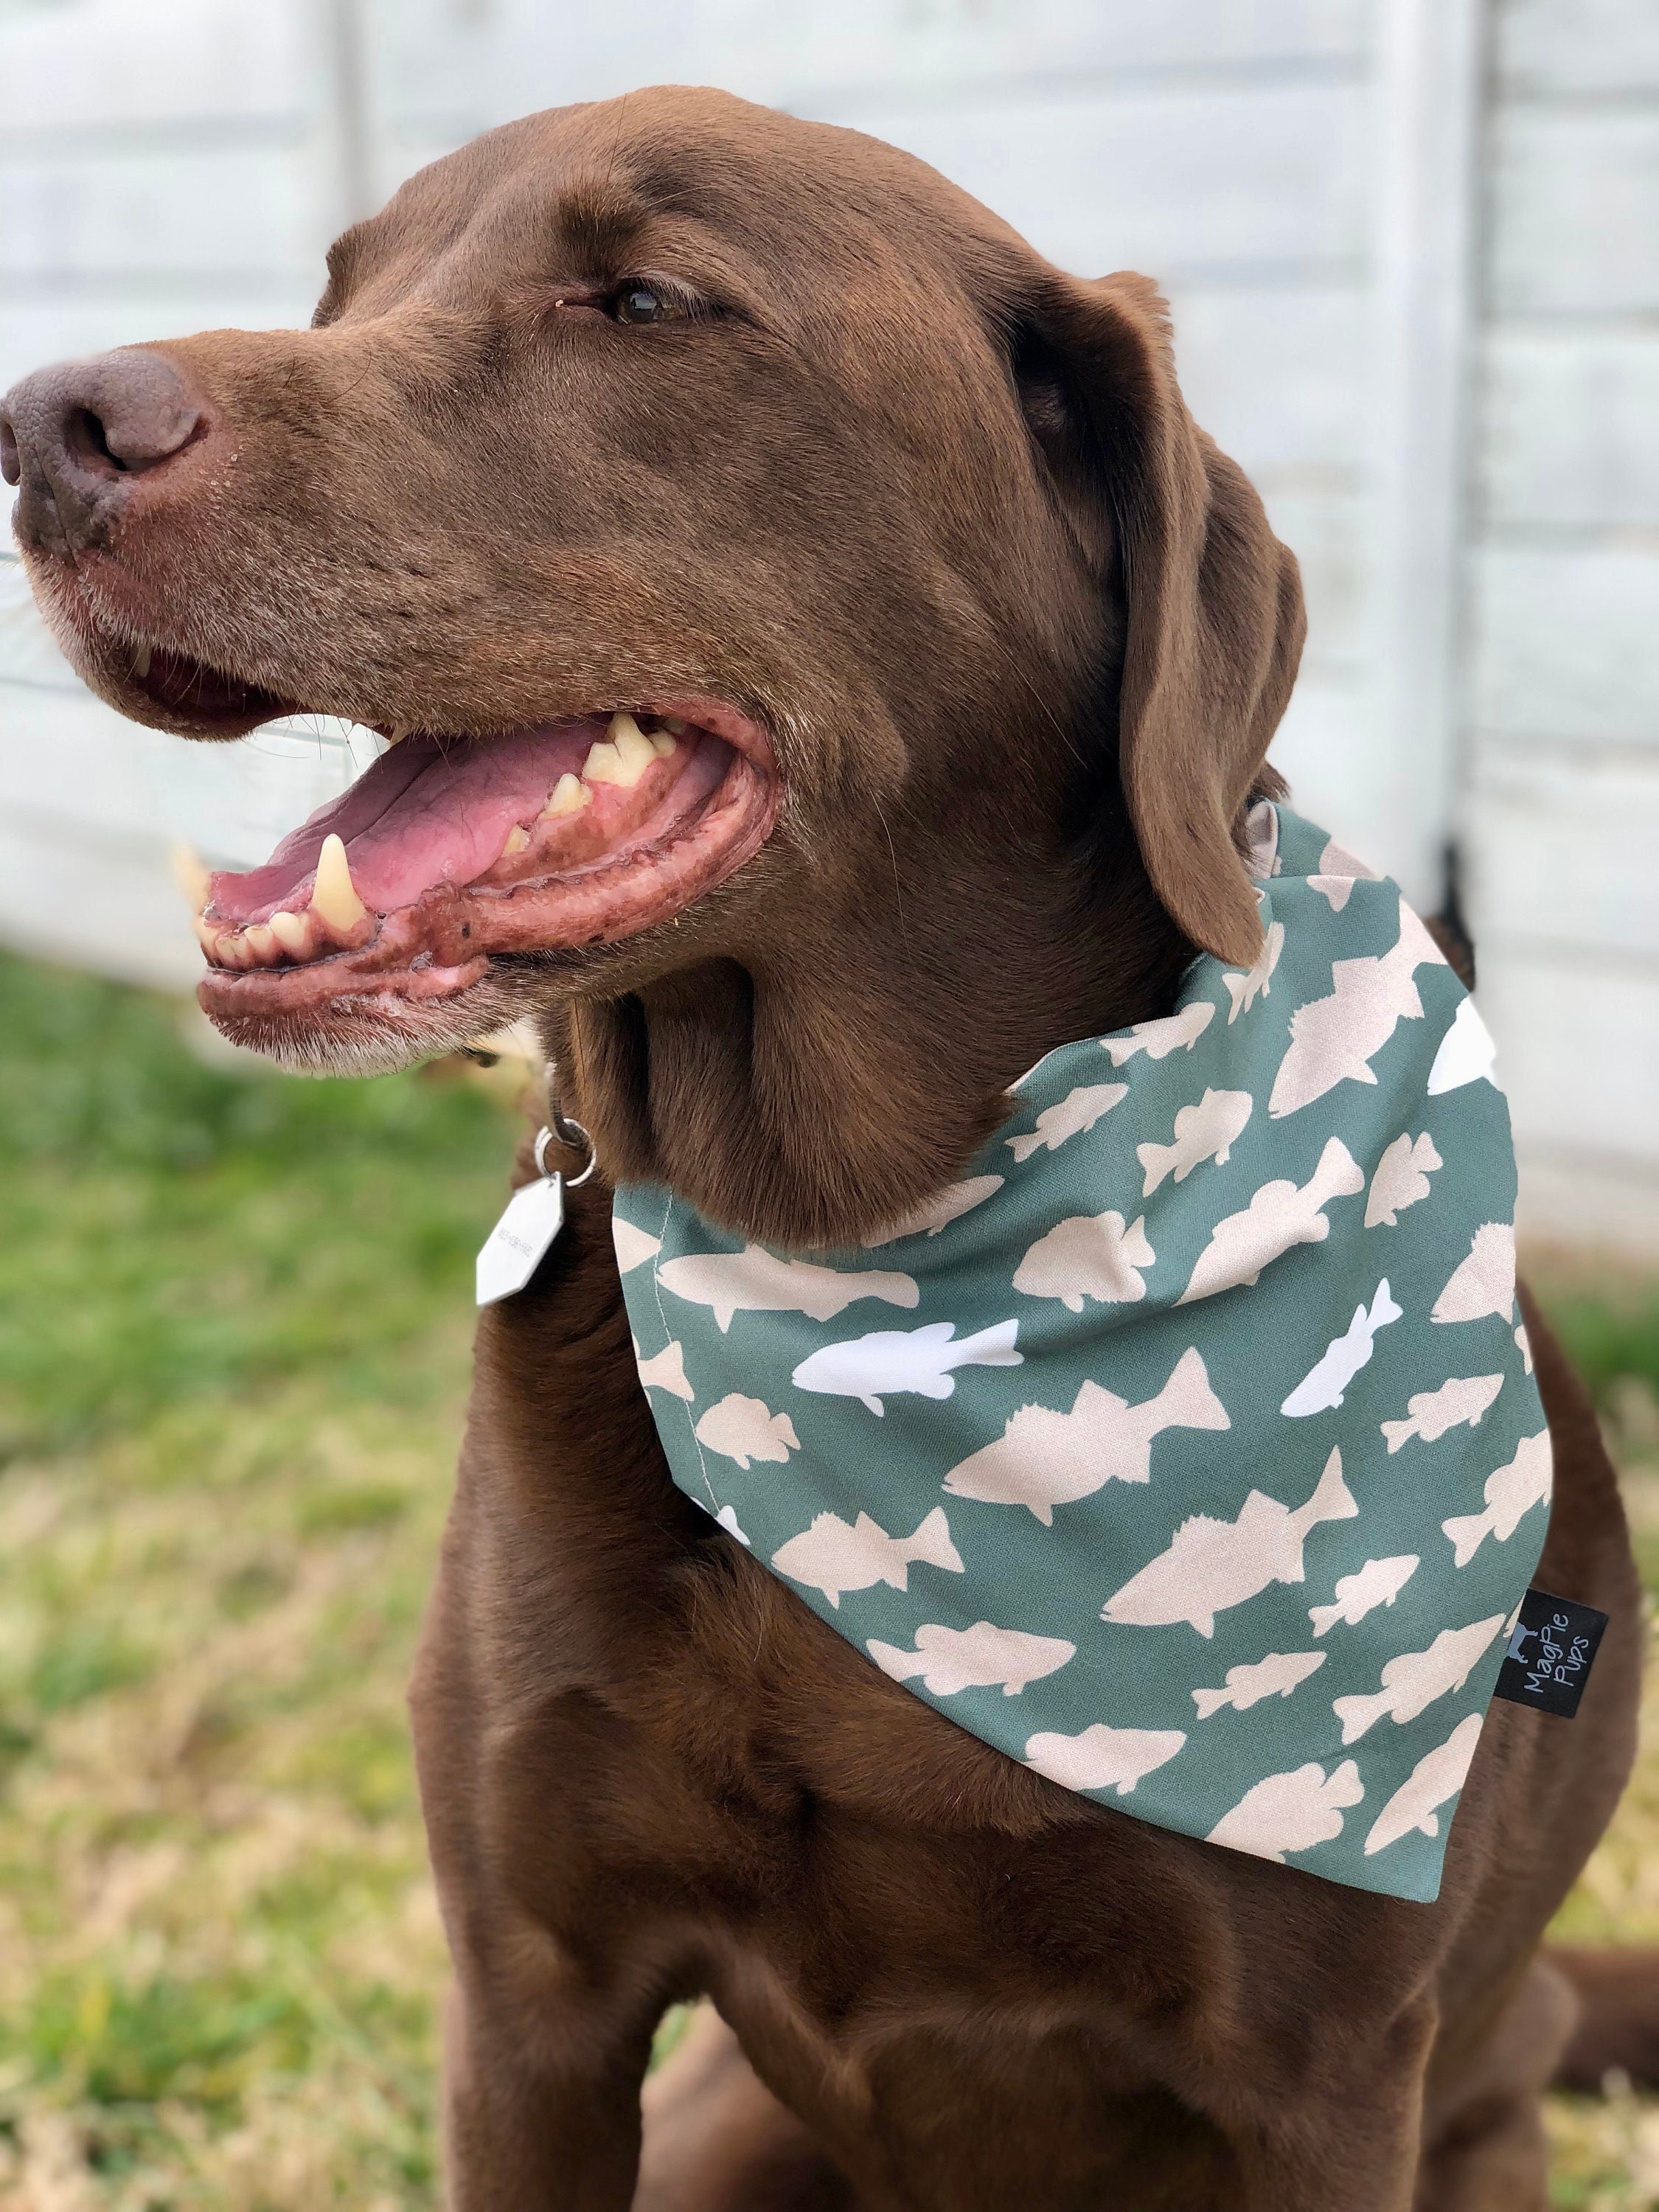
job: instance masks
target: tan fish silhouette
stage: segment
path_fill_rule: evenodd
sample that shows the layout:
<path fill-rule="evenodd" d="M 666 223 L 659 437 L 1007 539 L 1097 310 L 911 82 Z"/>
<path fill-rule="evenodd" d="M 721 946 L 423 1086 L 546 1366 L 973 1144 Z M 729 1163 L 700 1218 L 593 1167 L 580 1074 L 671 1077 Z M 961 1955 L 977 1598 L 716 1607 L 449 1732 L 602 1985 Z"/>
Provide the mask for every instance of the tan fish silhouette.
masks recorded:
<path fill-rule="evenodd" d="M 1090 1495 L 1111 1480 L 1141 1484 L 1149 1480 L 1152 1441 L 1166 1429 L 1224 1430 L 1231 1426 L 1225 1409 L 1211 1387 L 1202 1358 L 1194 1346 L 1183 1353 L 1160 1391 L 1136 1407 L 1090 1379 L 1084 1380 L 1069 1414 L 1032 1405 L 1021 1407 L 1008 1420 L 1003 1436 L 963 1460 L 944 1477 L 947 1493 L 980 1501 L 1026 1506 L 1043 1525 L 1051 1525 L 1054 1506 Z"/>
<path fill-rule="evenodd" d="M 1364 1176 L 1340 1138 L 1328 1139 L 1309 1182 L 1298 1188 L 1291 1179 L 1276 1179 L 1258 1187 L 1246 1208 L 1222 1218 L 1213 1229 L 1209 1243 L 1200 1254 L 1178 1304 L 1191 1303 L 1243 1284 L 1254 1284 L 1265 1267 L 1298 1243 L 1324 1242 L 1330 1231 L 1323 1210 L 1335 1197 L 1354 1194 L 1364 1188 Z"/>
<path fill-rule="evenodd" d="M 909 1565 L 921 1562 L 950 1572 L 963 1572 L 963 1563 L 951 1539 L 945 1509 L 935 1506 L 908 1539 L 891 1536 L 869 1515 L 862 1511 L 852 1525 L 832 1512 L 817 1514 L 806 1530 L 785 1542 L 773 1556 L 772 1567 L 792 1579 L 820 1589 L 836 1609 L 843 1592 L 862 1590 L 879 1582 L 902 1592 L 907 1591 Z"/>
<path fill-rule="evenodd" d="M 1462 1686 L 1473 1668 L 1504 1626 L 1504 1615 L 1500 1613 L 1460 1628 L 1442 1630 L 1425 1650 L 1399 1654 L 1382 1667 L 1380 1690 L 1375 1693 L 1340 1698 L 1334 1701 L 1333 1711 L 1341 1724 L 1344 1746 L 1358 1741 L 1377 1721 L 1388 1716 L 1401 1724 L 1414 1719 L 1438 1698 Z"/>
<path fill-rule="evenodd" d="M 1178 1109 L 1174 1119 L 1174 1142 L 1164 1146 L 1149 1142 L 1137 1146 L 1137 1157 L 1144 1170 L 1143 1197 L 1152 1195 L 1171 1173 L 1178 1184 L 1201 1163 L 1225 1164 L 1231 1157 L 1231 1146 L 1250 1120 L 1255 1101 L 1249 1091 L 1206 1090 L 1200 1101 Z"/>
<path fill-rule="evenodd" d="M 1422 1018 L 1424 1008 L 1413 979 L 1415 968 L 1428 963 L 1443 964 L 1443 957 L 1419 917 L 1401 902 L 1399 940 L 1388 954 L 1335 961 L 1332 968 L 1333 992 L 1328 996 L 1300 1005 L 1291 1018 L 1290 1042 L 1275 1077 L 1269 1100 L 1269 1114 L 1276 1119 L 1297 1111 L 1346 1079 L 1374 1085 L 1377 1079 L 1368 1063 L 1391 1037 L 1401 1018 Z"/>
<path fill-rule="evenodd" d="M 709 1307 L 722 1334 L 728 1332 L 737 1312 L 800 1312 L 820 1322 L 833 1318 L 854 1302 L 872 1297 L 903 1308 L 915 1308 L 921 1297 L 915 1279 L 907 1274 L 863 1270 L 841 1271 L 812 1262 L 781 1258 L 753 1242 L 738 1254 L 714 1253 L 684 1255 L 661 1265 L 656 1273 L 659 1285 L 682 1299 Z"/>
<path fill-rule="evenodd" d="M 1364 1847 L 1366 1856 L 1373 1855 L 1416 1830 L 1432 1838 L 1439 1834 L 1438 1808 L 1457 1794 L 1463 1786 L 1478 1744 L 1484 1717 L 1478 1713 L 1467 1716 L 1445 1741 L 1419 1760 L 1405 1784 L 1388 1800 L 1368 1835 Z"/>
<path fill-rule="evenodd" d="M 1103 1609 L 1102 1619 L 1113 1623 L 1149 1626 L 1188 1622 L 1206 1638 L 1213 1635 L 1215 1614 L 1252 1599 L 1273 1583 L 1295 1583 L 1304 1579 L 1304 1546 L 1310 1529 L 1322 1522 L 1354 1517 L 1359 1510 L 1344 1482 L 1340 1449 L 1332 1449 L 1313 1494 L 1295 1510 L 1254 1489 L 1234 1522 L 1224 1522 L 1205 1515 L 1192 1516 L 1177 1528 L 1170 1545 L 1113 1594 Z"/>
<path fill-rule="evenodd" d="M 1547 1502 L 1552 1492 L 1553 1459 L 1548 1427 L 1521 1441 L 1512 1459 L 1493 1472 L 1484 1486 L 1485 1509 L 1480 1515 L 1451 1517 L 1442 1522 L 1443 1532 L 1454 1545 L 1454 1565 L 1462 1569 L 1475 1555 L 1489 1534 L 1504 1542 L 1513 1534 L 1522 1517 L 1535 1505 Z"/>

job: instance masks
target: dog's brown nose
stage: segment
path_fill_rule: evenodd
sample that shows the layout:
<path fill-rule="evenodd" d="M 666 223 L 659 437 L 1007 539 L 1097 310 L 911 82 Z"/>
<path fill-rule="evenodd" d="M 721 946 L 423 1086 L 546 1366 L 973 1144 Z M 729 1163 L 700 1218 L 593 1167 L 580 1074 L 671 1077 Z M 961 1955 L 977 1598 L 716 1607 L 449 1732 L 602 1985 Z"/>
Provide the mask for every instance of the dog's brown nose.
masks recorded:
<path fill-rule="evenodd" d="M 40 369 L 16 384 L 0 403 L 0 466 L 8 483 L 21 488 L 15 523 L 20 538 L 29 546 L 69 556 L 96 541 L 124 503 L 134 478 L 163 465 L 190 444 L 203 422 L 204 409 L 170 362 L 155 352 L 130 349 Z"/>

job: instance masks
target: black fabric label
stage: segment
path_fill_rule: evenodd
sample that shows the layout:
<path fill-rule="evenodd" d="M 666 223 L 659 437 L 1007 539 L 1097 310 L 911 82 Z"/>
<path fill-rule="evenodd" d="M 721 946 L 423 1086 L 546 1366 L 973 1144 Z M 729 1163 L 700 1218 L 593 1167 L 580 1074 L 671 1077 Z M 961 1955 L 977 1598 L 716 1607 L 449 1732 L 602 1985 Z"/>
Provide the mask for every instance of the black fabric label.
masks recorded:
<path fill-rule="evenodd" d="M 1608 1618 L 1593 1607 L 1534 1588 L 1525 1593 L 1497 1680 L 1494 1695 L 1562 1717 L 1571 1718 L 1576 1712 Z"/>

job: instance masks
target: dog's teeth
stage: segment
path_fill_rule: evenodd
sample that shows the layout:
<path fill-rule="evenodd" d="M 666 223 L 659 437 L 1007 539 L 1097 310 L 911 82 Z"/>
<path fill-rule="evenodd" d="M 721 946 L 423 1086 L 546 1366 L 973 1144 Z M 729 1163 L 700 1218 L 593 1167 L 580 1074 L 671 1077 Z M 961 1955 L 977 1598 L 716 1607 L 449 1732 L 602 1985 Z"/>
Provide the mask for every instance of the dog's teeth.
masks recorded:
<path fill-rule="evenodd" d="M 248 956 L 240 932 L 225 932 L 216 937 L 214 956 L 219 965 L 237 969 L 248 965 Z"/>
<path fill-rule="evenodd" d="M 312 932 L 305 914 L 278 909 L 269 917 L 267 926 L 282 949 L 294 957 L 301 959 L 307 956 L 311 949 Z"/>
<path fill-rule="evenodd" d="M 641 729 L 634 716 L 626 711 L 612 715 L 608 732 L 611 742 L 614 744 L 623 769 L 631 771 L 626 779 L 630 783 L 636 782 L 657 756 L 654 743 Z"/>
<path fill-rule="evenodd" d="M 189 843 L 177 842 L 171 848 L 170 859 L 175 879 L 193 915 L 199 915 L 206 907 L 210 890 L 210 873 Z"/>
<path fill-rule="evenodd" d="M 639 727 L 632 714 L 623 711 L 612 715 L 609 727 L 608 741 L 600 741 L 592 747 L 581 773 L 589 782 L 606 782 L 623 787 L 633 787 L 658 756 L 655 746 Z"/>
<path fill-rule="evenodd" d="M 325 838 L 317 862 L 311 907 L 322 921 L 336 930 L 349 931 L 366 918 L 368 910 L 353 885 L 343 842 L 337 833 L 331 833 Z"/>
<path fill-rule="evenodd" d="M 665 715 L 660 718 L 663 729 L 673 737 L 684 737 L 689 726 L 681 718 L 672 715 Z"/>
<path fill-rule="evenodd" d="M 274 931 L 267 925 L 249 925 L 243 934 L 245 945 L 260 964 L 275 964 L 279 953 L 279 942 Z"/>
<path fill-rule="evenodd" d="M 666 757 L 674 753 L 677 749 L 677 739 L 665 730 L 653 734 L 650 740 L 655 753 L 659 757 Z"/>
<path fill-rule="evenodd" d="M 552 788 L 543 811 L 544 817 L 557 817 L 574 813 L 592 802 L 592 793 L 574 773 L 565 772 Z"/>
<path fill-rule="evenodd" d="M 133 654 L 131 665 L 134 677 L 141 681 L 148 677 L 151 663 L 151 648 L 147 643 L 136 648 Z"/>
<path fill-rule="evenodd" d="M 192 916 L 192 927 L 204 955 L 211 961 L 216 959 L 216 950 L 220 932 L 218 926 L 207 921 L 199 914 Z"/>
<path fill-rule="evenodd" d="M 527 848 L 531 842 L 528 831 L 521 825 L 514 824 L 509 832 L 504 848 L 504 854 L 509 856 L 514 855 Z"/>

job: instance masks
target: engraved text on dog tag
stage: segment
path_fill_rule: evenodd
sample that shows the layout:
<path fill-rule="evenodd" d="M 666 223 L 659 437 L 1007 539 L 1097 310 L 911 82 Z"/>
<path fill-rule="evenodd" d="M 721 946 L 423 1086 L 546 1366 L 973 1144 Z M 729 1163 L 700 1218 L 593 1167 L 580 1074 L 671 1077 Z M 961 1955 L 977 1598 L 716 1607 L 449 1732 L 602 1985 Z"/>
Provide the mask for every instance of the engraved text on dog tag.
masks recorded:
<path fill-rule="evenodd" d="M 479 1305 L 499 1302 L 526 1286 L 560 1231 L 563 1218 L 562 1179 L 557 1173 L 536 1180 L 516 1191 L 477 1256 L 476 1300 Z"/>

